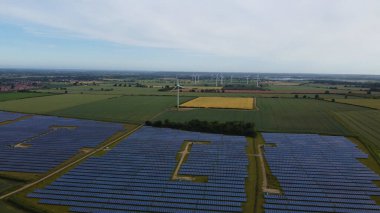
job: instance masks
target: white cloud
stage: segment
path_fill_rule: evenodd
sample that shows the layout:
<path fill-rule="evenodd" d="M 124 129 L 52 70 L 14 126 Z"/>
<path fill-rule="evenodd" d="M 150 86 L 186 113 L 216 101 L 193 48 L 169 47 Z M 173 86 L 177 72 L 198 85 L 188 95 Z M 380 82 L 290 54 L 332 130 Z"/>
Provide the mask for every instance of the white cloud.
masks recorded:
<path fill-rule="evenodd" d="M 189 1 L 167 0 L 56 0 L 49 1 L 32 0 L 1 0 L 0 5 L 0 17 L 28 23 L 43 25 L 72 35 L 130 45 L 149 47 L 170 48 L 197 53 L 212 54 L 227 57 L 255 59 L 262 62 L 287 65 L 301 64 L 310 70 L 327 69 L 343 70 L 362 69 L 369 71 L 380 70 L 380 1 L 374 0 L 262 0 L 193 0 Z"/>

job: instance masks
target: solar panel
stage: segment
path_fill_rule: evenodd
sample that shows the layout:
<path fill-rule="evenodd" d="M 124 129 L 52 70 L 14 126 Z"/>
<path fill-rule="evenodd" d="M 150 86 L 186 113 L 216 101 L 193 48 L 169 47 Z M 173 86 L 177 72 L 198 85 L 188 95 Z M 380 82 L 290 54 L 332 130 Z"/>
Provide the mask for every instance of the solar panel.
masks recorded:
<path fill-rule="evenodd" d="M 375 194 L 379 194 L 380 189 L 371 181 L 380 179 L 378 175 L 359 162 L 357 158 L 367 157 L 367 154 L 363 153 L 352 143 L 344 137 L 334 136 L 326 136 L 306 134 L 263 133 L 264 140 L 270 143 L 274 143 L 276 147 L 264 147 L 264 153 L 273 175 L 277 177 L 285 196 L 265 195 L 265 212 L 282 211 L 331 212 L 353 212 L 357 212 L 380 211 L 380 207 L 376 205 L 370 196 Z"/>
<path fill-rule="evenodd" d="M 224 212 L 241 212 L 242 202 L 246 202 L 245 181 L 247 174 L 247 161 L 245 151 L 246 141 L 244 137 L 229 136 L 225 137 L 221 135 L 213 134 L 193 133 L 184 131 L 161 128 L 143 127 L 102 156 L 90 158 L 43 189 L 39 189 L 30 195 L 34 197 L 40 196 L 44 203 L 50 195 L 50 199 L 64 201 L 55 205 L 66 205 L 71 206 L 71 210 L 79 212 L 91 212 L 113 210 L 133 210 L 129 208 L 141 205 L 148 208 L 141 211 L 170 212 L 200 211 L 205 212 L 211 211 Z M 170 180 L 177 163 L 176 157 L 184 140 L 194 140 L 199 139 L 210 140 L 210 144 L 193 144 L 188 160 L 181 166 L 180 175 L 192 175 L 196 176 L 204 174 L 211 180 L 207 182 L 175 181 Z M 102 203 L 102 207 L 88 207 L 85 203 Z M 190 173 L 184 174 L 185 169 Z M 72 201 L 81 201 L 76 204 Z"/>

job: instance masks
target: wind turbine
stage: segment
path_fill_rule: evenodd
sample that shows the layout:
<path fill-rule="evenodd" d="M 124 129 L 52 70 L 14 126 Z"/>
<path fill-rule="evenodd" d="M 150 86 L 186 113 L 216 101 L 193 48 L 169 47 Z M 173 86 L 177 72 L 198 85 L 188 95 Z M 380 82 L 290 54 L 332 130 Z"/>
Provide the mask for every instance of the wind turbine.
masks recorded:
<path fill-rule="evenodd" d="M 257 85 L 256 87 L 259 87 L 259 74 L 257 74 L 257 83 L 256 81 Z"/>
<path fill-rule="evenodd" d="M 216 87 L 218 87 L 218 74 L 216 74 L 216 79 L 215 77 L 216 83 Z"/>
<path fill-rule="evenodd" d="M 177 111 L 179 111 L 179 97 L 180 89 L 183 88 L 179 83 L 179 79 L 177 77 L 176 85 L 173 89 L 172 91 L 175 90 L 177 90 Z"/>
<path fill-rule="evenodd" d="M 223 85 L 223 81 L 224 77 L 220 72 L 220 77 L 221 85 Z"/>
<path fill-rule="evenodd" d="M 249 76 L 246 76 L 246 83 L 248 86 L 249 80 Z"/>

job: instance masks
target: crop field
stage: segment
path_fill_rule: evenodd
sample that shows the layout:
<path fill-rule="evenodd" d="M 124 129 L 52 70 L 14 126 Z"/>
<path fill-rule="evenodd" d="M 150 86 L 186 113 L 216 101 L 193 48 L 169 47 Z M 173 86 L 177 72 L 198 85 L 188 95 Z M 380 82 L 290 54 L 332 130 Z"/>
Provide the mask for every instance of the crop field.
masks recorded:
<path fill-rule="evenodd" d="M 198 98 L 191 100 L 180 105 L 180 107 L 197 108 L 210 108 L 231 109 L 244 109 L 249 110 L 254 109 L 255 102 L 255 98 L 244 98 L 232 97 L 234 98 L 228 97 L 198 97 Z"/>
<path fill-rule="evenodd" d="M 168 119 L 172 121 L 188 121 L 194 119 L 223 122 L 228 121 L 237 121 L 254 122 L 257 130 L 262 131 L 274 131 L 300 133 L 318 133 L 340 135 L 351 135 L 351 132 L 337 121 L 334 116 L 334 112 L 358 111 L 362 111 L 367 109 L 360 107 L 330 102 L 311 99 L 268 98 L 257 98 L 257 105 L 258 109 L 253 111 L 245 111 L 222 109 L 194 109 L 183 111 L 169 111 L 156 118 L 155 120 L 163 120 Z"/>
<path fill-rule="evenodd" d="M 37 198 L 41 204 L 69 206 L 71 211 L 80 212 L 125 211 L 160 212 L 206 211 L 227 212 L 242 212 L 244 203 L 246 202 L 245 180 L 247 176 L 247 166 L 248 162 L 245 151 L 247 144 L 245 137 L 237 136 L 228 136 L 191 132 L 160 128 L 143 127 L 104 155 L 100 157 L 93 157 L 87 160 L 45 187 L 36 190 L 28 195 L 29 198 Z M 178 162 L 176 157 L 185 141 L 206 141 L 211 142 L 206 144 L 193 144 L 188 158 L 179 171 L 181 175 L 198 175 L 207 176 L 207 182 L 181 181 L 170 180 Z"/>
<path fill-rule="evenodd" d="M 374 151 L 376 155 L 378 160 L 380 159 L 380 114 L 377 110 L 367 110 L 365 111 L 358 111 L 342 113 L 340 112 L 337 113 L 338 117 L 345 126 L 357 135 L 359 136 L 360 140 L 366 144 Z"/>
<path fill-rule="evenodd" d="M 140 123 L 151 119 L 161 112 L 171 107 L 176 106 L 176 96 L 123 96 L 121 97 L 117 97 L 110 99 L 89 103 L 51 112 L 52 115 L 64 116 L 69 117 L 93 119 L 97 120 L 121 122 Z M 182 102 L 192 98 L 187 97 L 181 97 Z"/>
<path fill-rule="evenodd" d="M 19 92 L 13 92 L 9 93 L 0 93 L 0 102 L 5 101 L 20 99 L 36 97 L 39 97 L 51 95 L 53 94 L 45 93 L 29 92 L 30 93 L 24 92 L 25 93 Z"/>
<path fill-rule="evenodd" d="M 61 95 L 58 95 L 39 97 L 23 99 L 0 102 L 0 110 L 28 113 L 46 114 L 50 112 L 70 107 L 82 104 L 89 103 L 114 97 L 116 96 L 111 95 L 92 95 L 70 94 L 65 94 Z"/>
<path fill-rule="evenodd" d="M 377 109 L 380 109 L 380 99 L 336 99 L 336 102 L 349 104 L 361 106 Z"/>
<path fill-rule="evenodd" d="M 308 134 L 296 134 L 264 133 L 263 136 L 266 142 L 274 144 L 277 146 L 265 146 L 265 156 L 273 175 L 276 176 L 285 195 L 265 195 L 265 202 L 264 207 L 265 211 L 282 211 L 295 210 L 305 212 L 380 212 L 380 208 L 370 196 L 380 196 L 380 189 L 372 181 L 380 181 L 380 176 L 363 164 L 359 162 L 358 158 L 368 158 L 368 155 L 359 150 L 354 144 L 344 137 L 338 136 L 324 136 Z"/>

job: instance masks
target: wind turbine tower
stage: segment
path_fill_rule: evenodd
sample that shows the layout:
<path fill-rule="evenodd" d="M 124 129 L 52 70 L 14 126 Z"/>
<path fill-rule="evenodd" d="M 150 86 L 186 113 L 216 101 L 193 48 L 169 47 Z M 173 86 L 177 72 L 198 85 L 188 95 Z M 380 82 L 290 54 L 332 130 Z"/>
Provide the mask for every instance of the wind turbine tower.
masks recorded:
<path fill-rule="evenodd" d="M 259 87 L 259 74 L 257 74 L 257 76 L 256 87 Z"/>
<path fill-rule="evenodd" d="M 174 89 L 172 90 L 175 90 L 176 88 L 177 92 L 177 111 L 179 111 L 179 102 L 180 104 L 179 100 L 180 96 L 179 97 L 180 93 L 180 89 L 183 87 L 179 84 L 179 80 L 177 77 L 176 85 Z"/>

